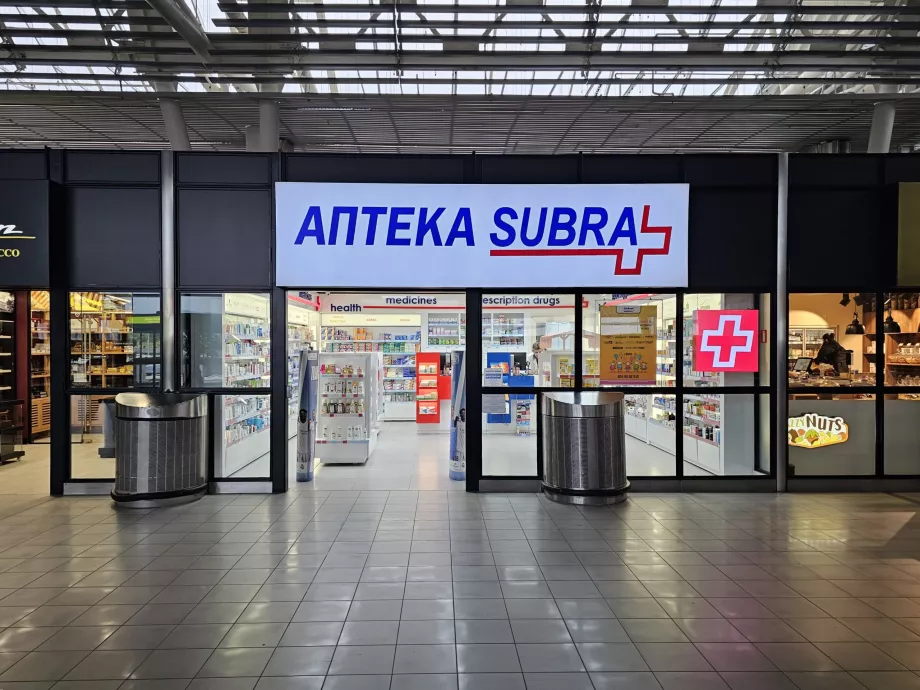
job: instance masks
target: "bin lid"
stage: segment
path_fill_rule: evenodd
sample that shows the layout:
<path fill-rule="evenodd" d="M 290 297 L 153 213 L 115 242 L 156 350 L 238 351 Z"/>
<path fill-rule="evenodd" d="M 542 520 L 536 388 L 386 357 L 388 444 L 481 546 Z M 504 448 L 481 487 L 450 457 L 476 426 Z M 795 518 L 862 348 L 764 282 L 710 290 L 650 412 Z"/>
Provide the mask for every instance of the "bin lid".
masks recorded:
<path fill-rule="evenodd" d="M 623 409 L 624 393 L 615 392 L 554 392 L 552 393 L 543 393 L 543 415 L 558 417 L 600 417 L 621 416 Z"/>
<path fill-rule="evenodd" d="M 116 409 L 116 417 L 126 419 L 186 419 L 199 418 L 206 415 L 208 408 L 206 395 L 200 394 L 160 393 L 153 394 L 141 393 L 120 393 L 115 397 Z"/>

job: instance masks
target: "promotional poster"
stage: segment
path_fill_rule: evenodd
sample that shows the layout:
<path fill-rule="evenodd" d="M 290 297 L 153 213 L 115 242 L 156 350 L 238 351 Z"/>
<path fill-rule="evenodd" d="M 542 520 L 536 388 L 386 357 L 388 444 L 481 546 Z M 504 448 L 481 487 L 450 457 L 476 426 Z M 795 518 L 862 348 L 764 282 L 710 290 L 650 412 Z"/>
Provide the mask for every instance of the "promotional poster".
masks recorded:
<path fill-rule="evenodd" d="M 622 384 L 656 385 L 657 325 L 657 307 L 653 305 L 622 305 L 604 305 L 600 307 L 600 386 L 606 386 Z"/>
<path fill-rule="evenodd" d="M 318 386 L 318 353 L 311 350 L 303 350 L 301 354 L 299 375 L 300 387 L 300 403 L 298 415 L 297 446 L 297 461 L 296 481 L 301 482 L 312 481 L 315 452 L 316 428 L 316 402 Z"/>
<path fill-rule="evenodd" d="M 465 481 L 466 472 L 465 437 L 466 411 L 466 374 L 465 370 L 466 360 L 463 352 L 454 350 L 451 354 L 451 417 L 450 440 L 450 465 L 449 476 L 451 480 Z"/>

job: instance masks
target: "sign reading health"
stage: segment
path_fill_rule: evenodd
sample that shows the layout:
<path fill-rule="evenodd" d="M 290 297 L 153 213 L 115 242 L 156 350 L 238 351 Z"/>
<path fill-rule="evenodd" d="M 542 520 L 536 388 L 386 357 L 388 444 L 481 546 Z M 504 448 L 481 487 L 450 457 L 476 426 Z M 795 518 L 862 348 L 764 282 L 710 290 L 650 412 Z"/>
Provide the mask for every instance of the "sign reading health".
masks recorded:
<path fill-rule="evenodd" d="M 285 286 L 380 288 L 405 287 L 446 288 L 485 287 L 682 287 L 687 286 L 688 184 L 612 185 L 488 185 L 276 183 L 276 285 Z"/>
<path fill-rule="evenodd" d="M 699 310 L 694 312 L 695 325 L 694 336 L 694 354 L 693 369 L 699 372 L 757 372 L 759 363 L 758 340 L 759 315 L 757 310 Z"/>

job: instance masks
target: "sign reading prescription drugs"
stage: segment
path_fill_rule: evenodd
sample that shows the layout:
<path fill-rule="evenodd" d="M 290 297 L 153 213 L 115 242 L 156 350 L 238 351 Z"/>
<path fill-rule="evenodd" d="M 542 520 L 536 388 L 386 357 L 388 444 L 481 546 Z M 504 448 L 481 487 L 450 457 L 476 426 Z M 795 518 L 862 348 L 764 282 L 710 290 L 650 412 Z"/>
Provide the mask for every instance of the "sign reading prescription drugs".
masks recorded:
<path fill-rule="evenodd" d="M 687 287 L 688 211 L 689 185 L 681 184 L 620 185 L 477 185 L 290 183 L 276 183 L 276 284 L 280 286 L 461 288 L 468 287 Z"/>

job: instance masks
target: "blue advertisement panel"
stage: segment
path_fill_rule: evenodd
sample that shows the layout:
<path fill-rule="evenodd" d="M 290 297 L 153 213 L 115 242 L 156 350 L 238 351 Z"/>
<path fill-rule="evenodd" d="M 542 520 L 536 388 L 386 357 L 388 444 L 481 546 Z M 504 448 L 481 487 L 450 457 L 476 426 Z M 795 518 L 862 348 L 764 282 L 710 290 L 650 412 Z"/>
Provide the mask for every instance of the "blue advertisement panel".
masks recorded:
<path fill-rule="evenodd" d="M 451 402 L 450 459 L 449 479 L 463 481 L 466 477 L 466 445 L 465 436 L 466 414 L 466 374 L 465 369 L 466 361 L 464 352 L 454 351 L 451 355 Z"/>
<path fill-rule="evenodd" d="M 316 407 L 318 384 L 318 353 L 314 351 L 304 350 L 301 354 L 299 377 L 300 383 L 300 405 L 298 415 L 297 450 L 297 461 L 296 481 L 301 482 L 312 481 L 315 452 L 316 428 Z"/>

